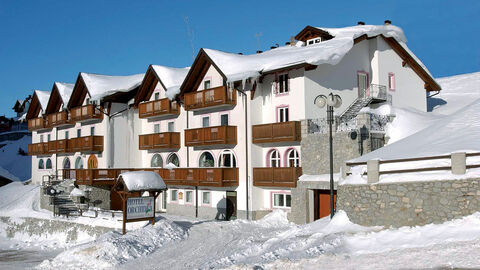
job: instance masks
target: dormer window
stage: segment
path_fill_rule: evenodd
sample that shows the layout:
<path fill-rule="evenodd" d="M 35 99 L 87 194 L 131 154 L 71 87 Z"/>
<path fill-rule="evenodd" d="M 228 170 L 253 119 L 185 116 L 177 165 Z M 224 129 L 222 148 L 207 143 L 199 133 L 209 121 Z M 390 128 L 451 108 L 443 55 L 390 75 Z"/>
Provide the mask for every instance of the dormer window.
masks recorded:
<path fill-rule="evenodd" d="M 323 40 L 319 37 L 315 38 L 307 40 L 307 43 L 306 41 L 307 46 L 317 44 L 321 42 Z"/>
<path fill-rule="evenodd" d="M 204 83 L 204 89 L 209 89 L 211 85 L 211 81 L 209 80 L 205 80 Z"/>

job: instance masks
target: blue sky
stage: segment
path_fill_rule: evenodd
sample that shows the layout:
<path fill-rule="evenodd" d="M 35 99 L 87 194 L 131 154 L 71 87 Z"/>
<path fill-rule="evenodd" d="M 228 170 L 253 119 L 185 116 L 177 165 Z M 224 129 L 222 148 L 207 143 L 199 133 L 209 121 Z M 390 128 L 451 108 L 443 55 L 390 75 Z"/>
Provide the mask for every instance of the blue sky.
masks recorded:
<path fill-rule="evenodd" d="M 480 1 L 347 1 L 137 1 L 47 1 L 0 0 L 0 107 L 0 115 L 13 116 L 12 108 L 16 99 L 23 98 L 35 89 L 50 90 L 54 81 L 74 82 L 79 71 L 115 75 L 125 75 L 145 72 L 148 64 L 158 64 L 178 67 L 190 66 L 192 62 L 192 52 L 185 22 L 186 15 L 193 35 L 194 53 L 203 47 L 233 52 L 254 53 L 258 47 L 255 33 L 263 33 L 259 40 L 261 50 L 265 50 L 275 43 L 283 44 L 307 25 L 330 27 L 340 27 L 352 25 L 364 20 L 367 24 L 382 24 L 386 18 L 404 29 L 410 49 L 424 62 L 435 77 L 440 77 L 471 72 L 480 71 L 480 33 L 478 19 L 480 12 Z"/>

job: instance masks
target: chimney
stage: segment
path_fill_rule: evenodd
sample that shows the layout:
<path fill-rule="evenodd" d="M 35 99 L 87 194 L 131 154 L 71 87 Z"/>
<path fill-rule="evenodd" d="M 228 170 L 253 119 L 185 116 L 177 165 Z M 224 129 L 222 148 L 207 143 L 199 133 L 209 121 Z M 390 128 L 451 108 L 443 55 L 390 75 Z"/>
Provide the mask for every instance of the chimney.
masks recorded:
<path fill-rule="evenodd" d="M 358 20 L 357 25 L 365 25 L 365 22 L 361 21 L 359 21 Z"/>
<path fill-rule="evenodd" d="M 264 51 L 258 50 L 255 52 L 258 54 L 263 52 Z"/>
<path fill-rule="evenodd" d="M 271 45 L 270 49 L 274 49 L 278 47 L 272 46 Z"/>
<path fill-rule="evenodd" d="M 286 46 L 290 45 L 290 42 L 288 41 L 286 42 L 285 43 Z"/>
<path fill-rule="evenodd" d="M 384 23 L 386 25 L 391 25 L 392 21 L 391 23 L 391 20 L 385 20 Z"/>
<path fill-rule="evenodd" d="M 243 53 L 239 52 L 240 53 L 236 53 L 239 55 L 243 55 Z"/>

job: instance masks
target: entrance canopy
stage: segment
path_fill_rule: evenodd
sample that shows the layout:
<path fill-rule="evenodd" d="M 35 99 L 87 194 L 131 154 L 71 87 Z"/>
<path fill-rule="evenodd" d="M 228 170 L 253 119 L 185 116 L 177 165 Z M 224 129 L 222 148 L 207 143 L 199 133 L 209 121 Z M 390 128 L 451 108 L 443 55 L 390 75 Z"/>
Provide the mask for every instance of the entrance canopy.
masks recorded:
<path fill-rule="evenodd" d="M 167 187 L 160 175 L 152 171 L 132 171 L 128 172 L 125 172 L 119 175 L 117 182 L 117 184 L 123 184 L 125 191 L 131 192 L 140 191 L 160 191 L 167 190 Z"/>

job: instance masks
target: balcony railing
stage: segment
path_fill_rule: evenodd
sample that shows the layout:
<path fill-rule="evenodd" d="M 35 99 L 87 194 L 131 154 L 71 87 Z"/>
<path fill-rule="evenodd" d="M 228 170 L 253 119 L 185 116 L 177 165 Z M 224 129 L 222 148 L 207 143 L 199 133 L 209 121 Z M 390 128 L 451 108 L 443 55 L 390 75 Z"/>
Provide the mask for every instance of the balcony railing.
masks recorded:
<path fill-rule="evenodd" d="M 147 118 L 160 116 L 179 115 L 179 107 L 176 101 L 171 101 L 167 98 L 163 99 L 157 100 L 143 103 L 139 104 L 139 118 Z"/>
<path fill-rule="evenodd" d="M 88 136 L 78 138 L 57 140 L 43 143 L 29 144 L 28 147 L 28 155 L 39 155 L 58 154 L 62 153 L 85 152 L 103 152 L 103 136 Z"/>
<path fill-rule="evenodd" d="M 208 127 L 204 128 L 192 129 L 185 130 L 185 146 L 195 146 L 218 145 L 237 145 L 237 126 L 217 126 L 215 127 Z"/>
<path fill-rule="evenodd" d="M 28 122 L 28 130 L 30 131 L 34 131 L 43 129 L 47 128 L 46 125 L 46 121 L 43 117 L 39 117 L 37 118 L 29 119 Z"/>
<path fill-rule="evenodd" d="M 139 150 L 150 150 L 152 149 L 159 150 L 180 149 L 180 132 L 166 132 L 164 133 L 159 133 L 143 135 L 139 135 Z"/>
<path fill-rule="evenodd" d="M 301 139 L 301 125 L 299 121 L 291 121 L 289 122 L 283 122 L 267 124 L 256 125 L 252 126 L 252 140 L 254 144 L 268 143 L 287 142 L 299 142 Z"/>
<path fill-rule="evenodd" d="M 69 147 L 71 148 L 72 152 L 102 152 L 103 150 L 104 143 L 103 142 L 103 136 L 85 136 L 87 137 L 82 137 L 69 139 Z"/>
<path fill-rule="evenodd" d="M 360 96 L 360 98 L 371 98 L 375 100 L 387 101 L 387 89 L 385 85 L 371 84 L 370 84 L 366 91 L 365 96 L 365 97 Z"/>
<path fill-rule="evenodd" d="M 58 126 L 74 124 L 74 122 L 70 119 L 69 115 L 66 111 L 62 111 L 60 112 L 59 112 L 47 115 L 47 127 L 52 128 Z"/>
<path fill-rule="evenodd" d="M 33 144 L 29 144 L 28 147 L 28 155 L 47 155 L 49 154 L 48 147 L 48 143 L 37 143 Z"/>
<path fill-rule="evenodd" d="M 144 168 L 130 169 L 123 168 L 119 169 L 69 169 L 63 170 L 63 179 L 75 179 L 76 183 L 82 185 L 113 185 L 115 181 L 121 173 L 129 171 L 137 171 L 141 170 L 148 171 L 153 171 L 159 174 L 164 180 L 167 185 L 201 186 L 221 187 L 238 186 L 238 168 L 176 168 L 171 170 L 159 168 L 157 169 L 150 168 L 142 169 Z"/>
<path fill-rule="evenodd" d="M 88 104 L 90 105 L 86 105 L 79 107 L 73 108 L 71 111 L 71 120 L 77 122 L 87 121 L 92 120 L 98 120 L 103 119 L 103 108 L 97 108 L 92 104 Z"/>
<path fill-rule="evenodd" d="M 297 182 L 298 178 L 302 175 L 302 168 L 298 167 L 280 167 L 276 168 L 271 167 L 267 168 L 253 168 L 253 185 L 263 187 L 291 187 L 293 188 L 297 186 Z"/>
<path fill-rule="evenodd" d="M 185 94 L 184 98 L 184 102 L 185 110 L 198 110 L 206 108 L 218 107 L 229 106 L 236 106 L 236 91 L 233 89 L 228 89 L 224 86 L 217 87 Z"/>

